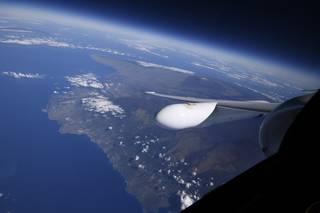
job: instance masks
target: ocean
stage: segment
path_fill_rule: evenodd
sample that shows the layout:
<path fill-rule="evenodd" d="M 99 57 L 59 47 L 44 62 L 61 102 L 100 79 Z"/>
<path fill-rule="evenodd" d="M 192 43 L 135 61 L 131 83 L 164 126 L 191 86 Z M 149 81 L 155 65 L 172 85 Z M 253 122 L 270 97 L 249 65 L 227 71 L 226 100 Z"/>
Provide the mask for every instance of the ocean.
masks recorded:
<path fill-rule="evenodd" d="M 59 134 L 59 125 L 54 121 L 49 120 L 46 113 L 42 111 L 48 102 L 49 98 L 56 86 L 51 77 L 39 80 L 33 79 L 14 79 L 0 75 L 0 196 L 0 212 L 45 213 L 58 213 L 119 212 L 141 212 L 142 208 L 136 199 L 125 191 L 125 181 L 119 173 L 115 171 L 102 150 L 85 136 Z M 3 62 L 4 67 L 10 62 Z M 9 71 L 1 68 L 0 72 Z"/>

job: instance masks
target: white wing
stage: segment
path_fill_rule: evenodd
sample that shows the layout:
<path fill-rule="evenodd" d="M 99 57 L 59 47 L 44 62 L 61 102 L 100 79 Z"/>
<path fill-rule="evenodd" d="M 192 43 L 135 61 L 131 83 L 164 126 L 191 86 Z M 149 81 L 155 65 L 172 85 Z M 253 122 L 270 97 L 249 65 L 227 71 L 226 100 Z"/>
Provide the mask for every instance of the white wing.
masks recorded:
<path fill-rule="evenodd" d="M 165 107 L 155 116 L 160 125 L 170 129 L 182 129 L 199 126 L 200 125 L 208 125 L 233 121 L 254 117 L 262 115 L 275 109 L 280 103 L 272 103 L 260 100 L 248 101 L 236 101 L 213 99 L 202 99 L 191 97 L 185 97 L 169 95 L 149 91 L 145 94 L 161 97 L 190 102 L 188 103 L 173 104 Z"/>
<path fill-rule="evenodd" d="M 263 112 L 269 112 L 275 109 L 280 103 L 272 103 L 262 100 L 239 101 L 228 100 L 214 99 L 205 99 L 192 97 L 178 96 L 163 94 L 151 91 L 148 91 L 144 93 L 155 96 L 168 98 L 171 99 L 184 101 L 191 102 L 196 102 L 200 103 L 205 102 L 216 102 L 218 107 L 219 106 L 230 108 L 240 109 L 256 111 Z"/>

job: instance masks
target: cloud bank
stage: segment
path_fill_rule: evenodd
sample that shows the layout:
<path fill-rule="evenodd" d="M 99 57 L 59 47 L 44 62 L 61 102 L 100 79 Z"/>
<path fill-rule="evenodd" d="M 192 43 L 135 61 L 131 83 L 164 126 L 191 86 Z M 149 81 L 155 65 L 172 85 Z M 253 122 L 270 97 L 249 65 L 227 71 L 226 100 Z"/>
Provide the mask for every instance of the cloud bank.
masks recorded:
<path fill-rule="evenodd" d="M 83 105 L 85 110 L 92 112 L 95 112 L 103 114 L 107 113 L 111 113 L 113 116 L 121 118 L 122 117 L 124 117 L 124 113 L 125 113 L 124 109 L 122 108 L 118 105 L 116 105 L 106 97 L 98 94 L 95 95 L 95 96 L 84 98 L 81 99 L 82 105 Z"/>
<path fill-rule="evenodd" d="M 73 76 L 69 76 L 65 77 L 67 81 L 69 81 L 70 82 L 72 86 L 81 87 L 89 87 L 97 89 L 103 89 L 104 87 L 105 86 L 101 83 L 99 81 L 96 76 L 92 73 L 88 73 L 88 74 L 77 75 Z"/>
<path fill-rule="evenodd" d="M 17 79 L 23 79 L 21 78 L 32 79 L 41 79 L 45 76 L 38 74 L 40 73 L 29 73 L 13 72 L 2 72 L 3 75 Z"/>
<path fill-rule="evenodd" d="M 194 73 L 194 72 L 187 70 L 175 67 L 167 66 L 153 63 L 141 61 L 135 61 L 140 65 L 146 67 L 155 68 L 159 68 L 168 70 L 176 72 L 179 72 L 185 74 L 193 75 Z"/>
<path fill-rule="evenodd" d="M 8 38 L 0 39 L 0 43 L 9 44 L 13 44 L 29 46 L 33 45 L 34 46 L 40 45 L 59 48 L 65 48 L 78 49 L 95 51 L 113 54 L 115 55 L 126 56 L 130 56 L 130 55 L 119 51 L 108 48 L 104 48 L 96 47 L 89 45 L 84 46 L 78 45 L 62 41 L 52 38 L 21 38 L 17 36 L 12 37 L 8 36 L 6 37 Z"/>
<path fill-rule="evenodd" d="M 0 40 L 1 43 L 10 44 L 29 45 L 44 45 L 52 47 L 60 47 L 69 48 L 73 48 L 75 47 L 71 44 L 64 42 L 59 41 L 49 38 L 43 39 L 45 38 L 24 38 L 26 39 L 21 38 L 17 38 L 15 39 L 4 39 Z"/>

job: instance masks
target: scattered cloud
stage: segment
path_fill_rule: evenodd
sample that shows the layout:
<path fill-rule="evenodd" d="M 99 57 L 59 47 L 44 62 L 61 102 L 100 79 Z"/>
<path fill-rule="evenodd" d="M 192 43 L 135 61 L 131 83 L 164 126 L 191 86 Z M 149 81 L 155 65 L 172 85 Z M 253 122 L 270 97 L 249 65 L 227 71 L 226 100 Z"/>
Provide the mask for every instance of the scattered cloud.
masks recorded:
<path fill-rule="evenodd" d="M 177 194 L 181 195 L 180 196 L 181 206 L 181 210 L 183 210 L 190 206 L 194 203 L 194 199 L 192 199 L 190 195 L 189 195 L 184 191 L 181 192 Z"/>
<path fill-rule="evenodd" d="M 30 46 L 31 45 L 40 45 L 59 48 L 67 48 L 78 49 L 95 51 L 113 54 L 115 55 L 126 56 L 131 56 L 131 55 L 115 50 L 108 48 L 104 48 L 96 47 L 89 45 L 84 46 L 80 45 L 76 45 L 69 42 L 61 41 L 58 40 L 54 38 L 48 37 L 50 38 L 28 38 L 16 36 L 17 35 L 13 36 L 8 35 L 4 38 L 0 39 L 0 43 L 9 44 L 14 44 Z M 16 30 L 12 29 L 5 29 L 1 30 L 0 28 L 0 32 L 5 30 L 9 32 L 16 32 Z"/>
<path fill-rule="evenodd" d="M 74 46 L 74 48 L 81 49 L 91 50 L 96 51 L 108 53 L 116 55 L 125 56 L 130 56 L 130 55 L 119 51 L 108 48 L 102 48 L 90 46 Z"/>
<path fill-rule="evenodd" d="M 3 75 L 17 79 L 23 79 L 21 78 L 32 79 L 41 79 L 45 76 L 38 74 L 40 73 L 29 73 L 13 72 L 2 72 Z"/>
<path fill-rule="evenodd" d="M 52 47 L 57 47 L 70 48 L 74 48 L 75 46 L 71 44 L 65 42 L 54 40 L 56 39 L 48 38 L 17 38 L 15 39 L 1 39 L 0 41 L 1 43 L 10 44 L 29 45 L 44 45 Z"/>
<path fill-rule="evenodd" d="M 165 58 L 168 58 L 168 56 L 161 54 L 158 53 L 152 50 L 154 49 L 150 47 L 145 45 L 139 44 L 137 44 L 132 47 L 134 48 L 141 51 L 146 52 L 153 55 Z"/>
<path fill-rule="evenodd" d="M 32 33 L 33 31 L 25 29 L 11 28 L 0 28 L 0 31 L 2 32 L 6 32 L 21 33 Z"/>
<path fill-rule="evenodd" d="M 178 72 L 186 74 L 193 75 L 194 73 L 194 72 L 187 70 L 175 67 L 168 66 L 162 65 L 157 64 L 148 62 L 140 61 L 136 61 L 138 64 L 145 67 L 158 68 L 164 69 L 176 72 Z"/>
<path fill-rule="evenodd" d="M 202 64 L 195 62 L 191 63 L 196 66 L 208 69 L 215 70 L 215 68 Z"/>
<path fill-rule="evenodd" d="M 101 113 L 101 114 L 110 113 L 115 117 L 121 118 L 125 117 L 125 113 L 124 109 L 119 106 L 120 105 L 115 105 L 111 100 L 110 102 L 109 98 L 98 94 L 93 94 L 93 96 L 85 98 L 82 98 L 81 101 L 83 106 L 86 111 Z M 113 128 L 111 127 L 107 128 L 111 130 Z"/>
<path fill-rule="evenodd" d="M 105 86 L 101 83 L 99 81 L 96 76 L 92 73 L 88 73 L 86 74 L 71 76 L 67 76 L 65 77 L 67 81 L 68 81 L 72 84 L 71 85 L 78 87 L 89 87 L 97 89 L 103 89 L 104 87 Z"/>
<path fill-rule="evenodd" d="M 124 39 L 120 39 L 121 42 L 126 44 L 128 47 L 133 48 L 140 51 L 144 52 L 160 57 L 165 58 L 169 58 L 168 56 L 160 53 L 158 52 L 164 49 L 161 47 L 149 44 L 144 41 L 130 40 Z"/>
<path fill-rule="evenodd" d="M 145 145 L 147 146 L 144 146 L 141 152 L 143 153 L 147 153 L 149 149 L 149 145 Z"/>
<path fill-rule="evenodd" d="M 143 169 L 145 168 L 145 165 L 141 164 L 140 165 L 139 163 L 138 168 Z"/>
<path fill-rule="evenodd" d="M 225 64 L 220 63 L 216 62 L 212 62 L 204 64 L 203 63 L 193 62 L 192 64 L 199 67 L 212 70 L 225 76 L 231 79 L 235 85 L 244 88 L 248 89 L 269 99 L 276 102 L 280 102 L 285 100 L 296 95 L 293 94 L 298 94 L 302 90 L 290 84 L 272 76 L 258 72 L 253 72 L 250 70 L 239 67 L 234 68 Z M 153 94 L 149 92 L 148 94 Z"/>
<path fill-rule="evenodd" d="M 208 65 L 203 64 L 196 62 L 191 63 L 196 66 L 208 69 L 214 70 L 229 71 L 231 70 L 231 67 L 226 65 L 226 64 L 216 62 L 212 62 Z"/>
<path fill-rule="evenodd" d="M 188 189 L 193 185 L 191 183 L 187 182 L 186 184 L 186 188 Z"/>

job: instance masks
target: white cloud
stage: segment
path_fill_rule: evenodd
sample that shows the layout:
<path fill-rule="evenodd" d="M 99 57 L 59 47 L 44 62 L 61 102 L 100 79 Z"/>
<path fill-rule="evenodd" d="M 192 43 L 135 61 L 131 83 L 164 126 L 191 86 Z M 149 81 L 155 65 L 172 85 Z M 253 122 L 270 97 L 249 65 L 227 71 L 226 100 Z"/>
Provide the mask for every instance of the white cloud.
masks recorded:
<path fill-rule="evenodd" d="M 283 96 L 279 94 L 271 93 L 269 94 L 265 92 L 262 92 L 258 90 L 254 89 L 251 87 L 244 85 L 236 83 L 239 87 L 242 87 L 252 91 L 256 93 L 264 96 L 274 101 L 275 102 L 281 102 L 285 100 L 286 98 Z"/>
<path fill-rule="evenodd" d="M 287 94 L 286 90 L 292 89 L 299 90 L 299 88 L 295 88 L 285 82 L 281 81 L 278 79 L 273 79 L 269 80 L 268 75 L 263 75 L 258 72 L 253 72 L 249 70 L 234 69 L 223 64 L 213 63 L 212 61 L 209 65 L 202 64 L 195 62 L 191 63 L 196 66 L 204 68 L 213 70 L 222 74 L 223 75 L 228 77 L 232 79 L 233 83 L 240 87 L 248 89 L 252 91 L 276 102 L 282 101 L 286 99 Z M 150 94 L 155 94 L 153 93 L 147 92 Z M 288 89 L 282 89 L 286 87 Z"/>
<path fill-rule="evenodd" d="M 141 143 L 141 141 L 135 141 L 134 144 L 136 145 Z"/>
<path fill-rule="evenodd" d="M 158 156 L 160 157 L 158 158 L 164 158 L 165 156 L 165 154 L 161 153 L 160 152 Z"/>
<path fill-rule="evenodd" d="M 171 157 L 169 156 L 167 157 L 165 157 L 165 161 L 170 161 L 171 159 Z"/>
<path fill-rule="evenodd" d="M 166 58 L 170 58 L 167 55 L 161 54 L 157 52 L 155 52 L 163 49 L 163 47 L 155 46 L 154 43 L 152 45 L 147 43 L 144 42 L 146 41 L 142 41 L 121 39 L 119 40 L 124 43 L 129 47 L 133 48 L 137 50 L 145 52 L 159 57 Z"/>
<path fill-rule="evenodd" d="M 4 39 L 0 40 L 1 43 L 11 44 L 28 45 L 44 45 L 52 47 L 58 47 L 71 48 L 75 48 L 75 46 L 71 44 L 64 42 L 55 40 L 51 38 L 19 38 L 14 39 Z"/>
<path fill-rule="evenodd" d="M 130 55 L 124 53 L 119 51 L 108 48 L 102 48 L 90 46 L 74 46 L 74 48 L 81 49 L 91 50 L 96 51 L 108 53 L 116 55 L 125 56 L 125 55 L 130 56 Z"/>
<path fill-rule="evenodd" d="M 144 147 L 143 148 L 141 152 L 143 153 L 147 153 L 149 149 L 149 145 L 147 145 Z"/>
<path fill-rule="evenodd" d="M 181 210 L 183 210 L 190 206 L 194 203 L 194 199 L 192 199 L 190 195 L 189 195 L 184 191 L 183 190 L 180 194 L 179 192 L 180 196 L 181 206 Z"/>
<path fill-rule="evenodd" d="M 83 105 L 85 110 L 92 112 L 95 112 L 103 114 L 107 113 L 111 113 L 112 115 L 116 117 L 121 118 L 125 117 L 125 112 L 123 108 L 122 108 L 118 105 L 116 105 L 106 97 L 98 94 L 95 94 L 94 96 L 81 99 L 82 105 Z M 113 127 L 109 128 L 110 129 Z"/>
<path fill-rule="evenodd" d="M 165 58 L 168 58 L 168 56 L 160 54 L 154 51 L 151 50 L 154 49 L 147 46 L 143 45 L 138 44 L 140 45 L 136 45 L 132 47 L 134 48 L 141 51 L 149 53 L 153 55 Z"/>
<path fill-rule="evenodd" d="M 178 181 L 178 183 L 183 184 L 185 184 L 185 182 L 181 177 Z"/>
<path fill-rule="evenodd" d="M 71 84 L 72 85 L 78 87 L 89 87 L 97 89 L 101 89 L 104 88 L 103 84 L 99 82 L 99 81 L 93 73 L 90 73 L 86 74 L 71 76 L 67 76 L 66 78 Z"/>
<path fill-rule="evenodd" d="M 24 78 L 31 79 L 41 79 L 45 76 L 38 74 L 40 73 L 29 73 L 13 72 L 2 72 L 3 75 L 18 79 Z"/>
<path fill-rule="evenodd" d="M 0 39 L 0 43 L 10 44 L 27 45 L 25 46 L 36 45 L 42 45 L 52 47 L 62 48 L 66 48 L 79 49 L 96 51 L 108 53 L 116 55 L 125 56 L 131 56 L 131 55 L 115 50 L 108 48 L 103 48 L 91 46 L 89 45 L 85 46 L 77 45 L 70 43 L 69 43 L 52 38 L 25 38 L 17 36 L 12 36 L 8 35 L 6 39 Z M 9 32 L 12 32 L 11 28 Z M 5 31 L 3 30 L 0 29 L 0 31 Z"/>
<path fill-rule="evenodd" d="M 138 168 L 143 169 L 146 167 L 142 164 L 140 164 L 139 163 Z"/>
<path fill-rule="evenodd" d="M 4 32 L 8 32 L 21 33 L 30 33 L 34 31 L 24 29 L 20 29 L 10 28 L 0 28 L 0 31 Z"/>
<path fill-rule="evenodd" d="M 188 188 L 188 189 L 193 185 L 191 183 L 187 182 L 186 184 L 186 188 Z"/>
<path fill-rule="evenodd" d="M 206 65 L 196 62 L 191 63 L 196 66 L 208 69 L 219 71 L 225 71 L 223 72 L 230 71 L 231 69 L 231 67 L 225 64 L 216 62 L 212 62 L 208 65 L 210 66 Z"/>
<path fill-rule="evenodd" d="M 162 65 L 157 64 L 148 62 L 140 61 L 136 61 L 138 64 L 145 67 L 158 68 L 164 69 L 176 72 L 178 72 L 186 74 L 193 75 L 194 73 L 194 72 L 187 70 L 175 67 L 168 66 Z"/>
<path fill-rule="evenodd" d="M 208 69 L 215 70 L 215 68 L 205 65 L 195 62 L 191 63 L 196 66 Z"/>

